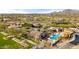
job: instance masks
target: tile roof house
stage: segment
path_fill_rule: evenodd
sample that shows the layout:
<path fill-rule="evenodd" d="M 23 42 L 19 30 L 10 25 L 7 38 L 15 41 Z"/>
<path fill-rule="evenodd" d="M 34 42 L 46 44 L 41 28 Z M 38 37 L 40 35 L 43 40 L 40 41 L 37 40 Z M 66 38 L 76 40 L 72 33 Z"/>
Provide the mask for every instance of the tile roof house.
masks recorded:
<path fill-rule="evenodd" d="M 21 27 L 21 26 L 20 22 L 9 22 L 7 24 L 9 29 L 10 28 L 17 28 Z"/>
<path fill-rule="evenodd" d="M 29 34 L 30 36 L 36 38 L 34 39 L 39 39 L 40 33 L 41 32 L 35 31 L 30 31 Z"/>

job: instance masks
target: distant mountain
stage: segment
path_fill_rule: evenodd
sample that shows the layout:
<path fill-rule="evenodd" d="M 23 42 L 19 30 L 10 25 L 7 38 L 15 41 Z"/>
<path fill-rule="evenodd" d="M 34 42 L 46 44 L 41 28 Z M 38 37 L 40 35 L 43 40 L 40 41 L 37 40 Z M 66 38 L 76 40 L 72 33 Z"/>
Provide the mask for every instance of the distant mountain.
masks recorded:
<path fill-rule="evenodd" d="M 55 13 L 79 13 L 79 10 L 73 9 L 60 9 L 56 10 L 50 13 L 50 14 Z"/>
<path fill-rule="evenodd" d="M 79 10 L 73 9 L 66 9 L 61 12 L 70 13 L 79 13 Z"/>
<path fill-rule="evenodd" d="M 74 16 L 78 15 L 79 17 L 79 10 L 73 9 L 59 9 L 61 10 L 54 11 L 50 13 L 48 13 L 49 16 L 53 16 L 51 15 L 58 16 L 69 16 L 67 17 L 74 15 Z"/>

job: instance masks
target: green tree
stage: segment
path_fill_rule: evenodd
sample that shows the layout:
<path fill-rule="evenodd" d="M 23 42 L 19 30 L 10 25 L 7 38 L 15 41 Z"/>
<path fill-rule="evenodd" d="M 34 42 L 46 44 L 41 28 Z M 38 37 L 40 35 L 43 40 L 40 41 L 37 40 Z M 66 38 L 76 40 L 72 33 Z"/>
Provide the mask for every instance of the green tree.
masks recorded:
<path fill-rule="evenodd" d="M 22 31 L 14 28 L 11 28 L 6 31 L 11 35 L 18 36 L 21 32 Z"/>
<path fill-rule="evenodd" d="M 0 31 L 4 31 L 7 26 L 3 23 L 0 23 Z"/>

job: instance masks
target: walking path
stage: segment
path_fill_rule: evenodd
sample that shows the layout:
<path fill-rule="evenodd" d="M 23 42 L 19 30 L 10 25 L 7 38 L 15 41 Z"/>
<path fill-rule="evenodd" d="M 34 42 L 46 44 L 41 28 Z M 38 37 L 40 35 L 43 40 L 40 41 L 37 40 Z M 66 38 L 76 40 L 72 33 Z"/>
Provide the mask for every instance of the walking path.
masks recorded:
<path fill-rule="evenodd" d="M 28 42 L 34 45 L 36 45 L 36 43 L 30 40 L 25 40 Z"/>
<path fill-rule="evenodd" d="M 26 47 L 28 46 L 28 44 L 23 42 L 24 41 L 20 41 L 19 39 L 14 38 L 11 40 L 13 40 L 23 46 Z"/>
<path fill-rule="evenodd" d="M 23 39 L 30 43 L 34 45 L 38 45 L 36 43 L 32 41 L 22 37 L 22 39 Z"/>

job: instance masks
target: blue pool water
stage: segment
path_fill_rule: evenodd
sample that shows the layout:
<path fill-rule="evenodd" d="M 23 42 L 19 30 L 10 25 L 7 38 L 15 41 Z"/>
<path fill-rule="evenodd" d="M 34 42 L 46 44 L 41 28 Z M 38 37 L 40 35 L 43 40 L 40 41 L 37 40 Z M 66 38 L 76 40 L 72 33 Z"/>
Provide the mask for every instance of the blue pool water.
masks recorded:
<path fill-rule="evenodd" d="M 51 35 L 50 38 L 51 40 L 55 40 L 59 38 L 61 35 L 59 34 L 53 34 L 55 35 Z"/>

